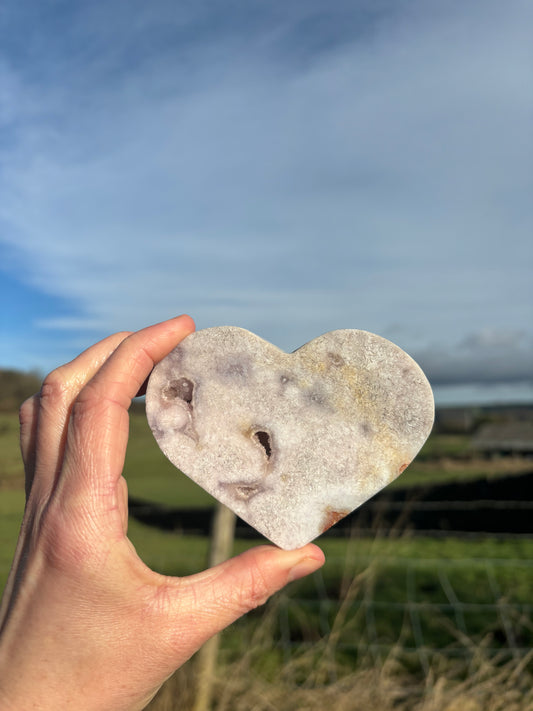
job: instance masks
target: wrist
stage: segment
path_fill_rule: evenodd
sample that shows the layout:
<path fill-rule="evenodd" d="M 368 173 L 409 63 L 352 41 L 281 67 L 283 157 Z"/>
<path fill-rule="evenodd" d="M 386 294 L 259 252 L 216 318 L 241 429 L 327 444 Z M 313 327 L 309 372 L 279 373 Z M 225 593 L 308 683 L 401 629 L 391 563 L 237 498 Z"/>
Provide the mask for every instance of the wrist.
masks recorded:
<path fill-rule="evenodd" d="M 158 691 L 159 685 L 154 688 L 140 698 L 139 690 L 128 689 L 116 674 L 104 675 L 92 672 L 76 675 L 71 667 L 60 668 L 59 660 L 49 660 L 45 657 L 25 660 L 25 664 L 15 663 L 6 656 L 0 640 L 0 711 L 56 711 L 60 709 L 73 709 L 79 711 L 141 711 L 145 708 Z"/>

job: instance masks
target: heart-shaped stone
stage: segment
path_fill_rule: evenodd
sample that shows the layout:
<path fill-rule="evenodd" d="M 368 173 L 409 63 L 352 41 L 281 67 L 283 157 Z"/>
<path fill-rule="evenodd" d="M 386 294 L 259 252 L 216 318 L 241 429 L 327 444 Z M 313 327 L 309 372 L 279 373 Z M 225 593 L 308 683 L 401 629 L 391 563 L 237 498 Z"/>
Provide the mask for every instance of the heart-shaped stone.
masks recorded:
<path fill-rule="evenodd" d="M 245 329 L 218 326 L 192 333 L 154 368 L 147 387 L 146 406 L 148 421 L 159 446 L 172 463 L 266 537 L 283 549 L 295 549 L 314 539 L 397 477 L 410 463 L 426 439 L 433 425 L 434 407 L 430 385 L 418 365 L 399 347 L 379 336 L 361 330 L 338 330 L 324 334 L 289 355 Z"/>

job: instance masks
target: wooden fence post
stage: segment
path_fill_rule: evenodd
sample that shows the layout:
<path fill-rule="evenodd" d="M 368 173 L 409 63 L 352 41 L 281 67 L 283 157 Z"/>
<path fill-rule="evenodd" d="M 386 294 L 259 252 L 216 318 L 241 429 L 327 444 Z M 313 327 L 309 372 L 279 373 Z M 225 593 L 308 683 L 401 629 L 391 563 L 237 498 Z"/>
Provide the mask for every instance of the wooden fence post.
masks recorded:
<path fill-rule="evenodd" d="M 194 711 L 209 711 L 212 699 L 217 658 L 220 641 L 220 635 L 216 635 L 207 641 L 198 653 L 197 662 L 197 674 L 196 695 Z M 209 567 L 222 563 L 232 555 L 234 540 L 236 516 L 230 509 L 219 503 L 216 508 L 213 525 L 209 556 Z"/>

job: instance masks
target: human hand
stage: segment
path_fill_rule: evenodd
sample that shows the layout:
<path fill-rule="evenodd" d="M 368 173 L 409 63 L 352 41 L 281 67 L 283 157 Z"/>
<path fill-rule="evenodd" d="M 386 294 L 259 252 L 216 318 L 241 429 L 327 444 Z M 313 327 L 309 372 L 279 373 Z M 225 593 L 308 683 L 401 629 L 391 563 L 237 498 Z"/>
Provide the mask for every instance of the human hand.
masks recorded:
<path fill-rule="evenodd" d="M 46 377 L 40 393 L 24 403 L 21 409 L 21 449 L 25 467 L 27 501 L 13 565 L 0 608 L 0 709 L 4 711 L 34 709 L 41 711 L 70 707 L 79 711 L 131 711 L 144 708 L 163 682 L 214 634 L 264 601 L 288 582 L 315 571 L 325 562 L 321 550 L 312 544 L 295 551 L 283 551 L 271 546 L 260 546 L 207 571 L 185 578 L 170 578 L 151 571 L 140 559 L 127 536 L 127 488 L 122 472 L 128 436 L 128 408 L 155 364 L 195 328 L 191 318 L 182 316 L 135 333 L 119 333 L 105 339 Z"/>

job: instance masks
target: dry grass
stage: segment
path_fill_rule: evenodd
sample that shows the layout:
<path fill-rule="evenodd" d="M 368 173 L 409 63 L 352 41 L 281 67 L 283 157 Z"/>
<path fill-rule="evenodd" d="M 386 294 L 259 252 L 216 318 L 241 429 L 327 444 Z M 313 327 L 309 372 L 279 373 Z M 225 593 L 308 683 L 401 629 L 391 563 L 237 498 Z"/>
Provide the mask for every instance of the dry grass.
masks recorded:
<path fill-rule="evenodd" d="M 487 650 L 490 640 L 474 647 L 468 639 L 463 639 L 466 655 L 459 660 L 447 657 L 445 653 L 433 655 L 424 670 L 409 660 L 400 643 L 379 660 L 368 652 L 361 654 L 356 663 L 350 666 L 337 648 L 341 629 L 349 622 L 345 616 L 350 607 L 351 600 L 359 591 L 361 580 L 353 579 L 330 633 L 312 645 L 293 649 L 288 654 L 276 648 L 274 630 L 279 608 L 279 598 L 267 605 L 261 623 L 251 631 L 241 647 L 245 650 L 241 655 L 223 650 L 219 666 L 213 682 L 213 702 L 209 711 L 533 711 L 533 651 L 524 657 L 507 660 Z M 195 695 L 195 659 L 170 679 L 149 707 L 150 711 L 193 711 Z"/>
<path fill-rule="evenodd" d="M 307 611 L 297 607 L 301 627 L 299 641 L 293 646 L 280 639 L 280 620 L 286 611 L 290 593 L 280 592 L 265 607 L 223 634 L 218 668 L 212 680 L 213 690 L 210 711 L 533 711 L 533 650 L 527 654 L 517 649 L 497 648 L 492 630 L 474 639 L 455 627 L 449 618 L 442 619 L 454 641 L 452 649 L 405 651 L 407 624 L 398 634 L 396 644 L 378 652 L 368 647 L 365 640 L 358 637 L 364 612 L 355 602 L 373 597 L 376 592 L 375 583 L 381 567 L 377 556 L 369 556 L 372 562 L 355 570 L 348 562 L 353 557 L 348 546 L 338 590 L 340 604 L 327 634 L 320 635 L 316 616 L 306 617 Z M 195 686 L 198 682 L 196 658 L 170 679 L 149 707 L 149 711 L 195 711 Z M 516 622 L 516 634 L 528 640 L 533 626 L 529 615 L 523 610 Z M 350 653 L 346 653 L 345 644 L 348 638 L 353 643 Z"/>
<path fill-rule="evenodd" d="M 316 666 L 315 654 L 308 652 L 306 656 L 296 657 L 281 670 L 278 679 L 267 679 L 255 670 L 246 659 L 220 668 L 216 680 L 212 711 L 492 711 L 533 711 L 532 677 L 526 672 L 524 660 L 500 665 L 494 661 L 479 658 L 465 680 L 465 670 L 449 668 L 445 673 L 440 670 L 438 661 L 425 677 L 408 674 L 393 653 L 381 666 L 358 669 L 335 680 L 323 683 L 316 683 L 323 670 Z M 190 666 L 178 672 L 165 686 L 149 707 L 150 711 L 190 711 L 194 704 L 194 667 Z"/>

